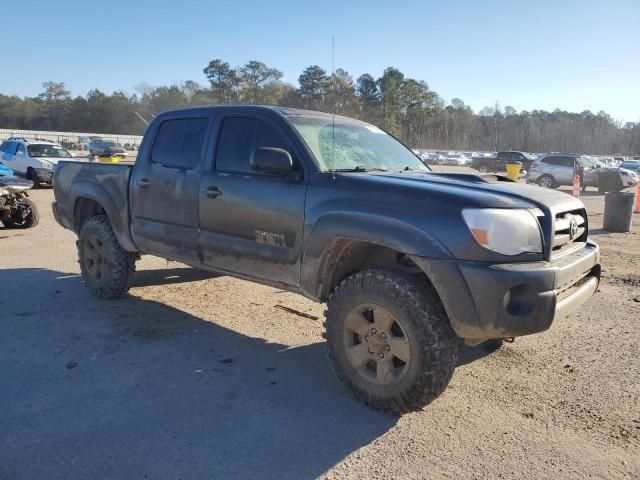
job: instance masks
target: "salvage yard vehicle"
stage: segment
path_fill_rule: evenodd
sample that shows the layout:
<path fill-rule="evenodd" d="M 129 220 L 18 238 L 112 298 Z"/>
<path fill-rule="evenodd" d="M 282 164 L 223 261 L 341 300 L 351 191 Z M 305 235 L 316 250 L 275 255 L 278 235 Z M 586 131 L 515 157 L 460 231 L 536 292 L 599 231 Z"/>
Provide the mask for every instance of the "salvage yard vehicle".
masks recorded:
<path fill-rule="evenodd" d="M 45 140 L 29 141 L 23 138 L 14 137 L 7 140 L 0 145 L 0 162 L 13 170 L 16 175 L 22 176 L 33 182 L 34 186 L 38 187 L 43 184 L 51 184 L 55 166 L 60 159 L 67 159 L 73 157 L 68 151 L 58 144 Z"/>
<path fill-rule="evenodd" d="M 105 140 L 99 137 L 95 137 L 91 139 L 89 146 L 89 152 L 91 156 L 103 156 L 107 157 L 118 156 L 123 158 L 127 156 L 126 151 L 124 148 L 114 141 L 110 140 Z"/>
<path fill-rule="evenodd" d="M 522 171 L 528 171 L 533 160 L 533 157 L 526 152 L 514 151 L 503 151 L 495 153 L 495 156 L 481 156 L 473 158 L 471 166 L 475 169 L 482 173 L 493 172 L 505 172 L 507 163 L 518 162 L 522 163 Z"/>
<path fill-rule="evenodd" d="M 499 176 L 432 172 L 406 147 L 379 128 L 363 122 L 329 114 L 280 107 L 218 106 L 171 111 L 156 116 L 146 132 L 135 164 L 59 163 L 54 178 L 54 216 L 59 224 L 77 233 L 80 269 L 87 288 L 98 298 L 111 299 L 124 295 L 130 287 L 139 254 L 146 253 L 287 290 L 327 304 L 326 323 L 327 352 L 339 377 L 356 398 L 372 407 L 393 413 L 417 410 L 434 400 L 447 386 L 455 368 L 461 338 L 469 345 L 542 332 L 585 302 L 597 290 L 600 274 L 599 247 L 588 239 L 588 219 L 582 202 L 561 192 L 520 184 Z"/>
<path fill-rule="evenodd" d="M 38 223 L 39 218 L 36 205 L 29 199 L 27 191 L 33 187 L 33 183 L 31 181 L 19 178 L 9 174 L 5 175 L 6 170 L 11 171 L 4 167 L 0 167 L 0 221 L 5 227 L 10 228 L 24 229 L 35 227 Z"/>
<path fill-rule="evenodd" d="M 600 174 L 607 173 L 617 174 L 618 178 L 617 190 L 637 185 L 639 181 L 638 175 L 632 170 L 615 166 L 608 166 L 599 160 L 575 154 L 548 154 L 540 157 L 534 161 L 526 177 L 527 183 L 536 183 L 541 186 L 549 188 L 554 188 L 560 185 L 572 185 L 577 165 L 583 167 L 583 187 L 591 186 L 597 187 L 600 180 Z"/>

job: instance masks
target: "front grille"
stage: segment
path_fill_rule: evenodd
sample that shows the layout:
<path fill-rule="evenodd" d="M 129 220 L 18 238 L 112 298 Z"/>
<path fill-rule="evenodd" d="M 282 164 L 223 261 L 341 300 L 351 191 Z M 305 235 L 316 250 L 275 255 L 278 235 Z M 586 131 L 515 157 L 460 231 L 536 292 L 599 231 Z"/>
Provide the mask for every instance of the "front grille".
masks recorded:
<path fill-rule="evenodd" d="M 586 212 L 583 208 L 566 212 L 556 213 L 554 227 L 554 233 L 552 243 L 551 255 L 555 256 L 573 249 L 587 241 L 588 228 Z"/>

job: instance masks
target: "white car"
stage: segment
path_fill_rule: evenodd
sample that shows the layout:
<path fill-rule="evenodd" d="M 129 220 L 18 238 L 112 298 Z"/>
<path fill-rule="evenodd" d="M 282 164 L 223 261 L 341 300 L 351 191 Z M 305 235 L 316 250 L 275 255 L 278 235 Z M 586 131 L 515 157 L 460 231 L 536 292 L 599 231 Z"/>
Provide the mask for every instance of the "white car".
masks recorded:
<path fill-rule="evenodd" d="M 16 175 L 22 176 L 34 182 L 36 187 L 42 184 L 51 184 L 55 166 L 59 160 L 74 157 L 66 149 L 55 143 L 43 140 L 33 141 L 28 141 L 23 138 L 11 138 L 0 144 L 0 163 L 7 167 L 12 169 Z"/>
<path fill-rule="evenodd" d="M 464 166 L 468 164 L 469 159 L 463 154 L 452 152 L 450 152 L 445 155 L 445 164 L 447 165 Z"/>

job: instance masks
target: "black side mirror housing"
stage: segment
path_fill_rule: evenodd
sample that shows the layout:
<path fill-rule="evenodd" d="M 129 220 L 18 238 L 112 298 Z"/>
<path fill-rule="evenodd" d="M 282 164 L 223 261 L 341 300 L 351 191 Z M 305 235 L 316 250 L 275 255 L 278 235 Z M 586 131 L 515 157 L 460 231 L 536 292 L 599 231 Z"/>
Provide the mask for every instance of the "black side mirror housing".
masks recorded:
<path fill-rule="evenodd" d="M 293 170 L 293 161 L 291 155 L 287 151 L 280 148 L 270 147 L 262 147 L 254 150 L 251 156 L 250 161 L 251 169 L 257 172 L 280 175 L 290 174 Z"/>

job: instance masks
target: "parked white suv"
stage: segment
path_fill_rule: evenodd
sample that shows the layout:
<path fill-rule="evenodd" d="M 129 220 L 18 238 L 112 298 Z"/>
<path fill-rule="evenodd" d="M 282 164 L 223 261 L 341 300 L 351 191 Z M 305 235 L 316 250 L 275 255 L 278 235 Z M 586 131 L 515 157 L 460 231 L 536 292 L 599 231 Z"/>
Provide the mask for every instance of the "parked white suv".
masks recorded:
<path fill-rule="evenodd" d="M 71 158 L 72 156 L 66 149 L 55 143 L 43 140 L 33 141 L 28 141 L 23 138 L 11 138 L 0 144 L 0 163 L 12 169 L 16 175 L 22 176 L 34 182 L 36 187 L 42 184 L 52 184 L 53 172 L 58 160 Z"/>

